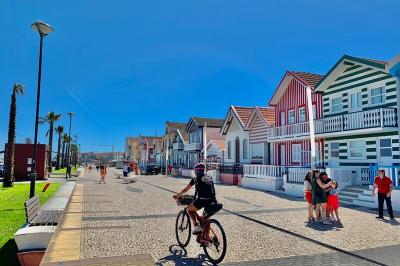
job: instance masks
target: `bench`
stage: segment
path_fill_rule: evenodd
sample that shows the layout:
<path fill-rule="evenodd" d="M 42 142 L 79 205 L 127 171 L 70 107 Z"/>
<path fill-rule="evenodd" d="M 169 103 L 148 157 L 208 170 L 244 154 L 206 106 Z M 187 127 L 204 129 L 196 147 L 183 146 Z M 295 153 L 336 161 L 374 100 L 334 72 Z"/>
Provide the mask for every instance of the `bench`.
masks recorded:
<path fill-rule="evenodd" d="M 35 196 L 25 202 L 24 205 L 25 205 L 26 223 L 30 226 L 51 225 L 56 226 L 59 222 L 62 216 L 63 210 L 40 210 L 40 206 L 39 197 Z"/>

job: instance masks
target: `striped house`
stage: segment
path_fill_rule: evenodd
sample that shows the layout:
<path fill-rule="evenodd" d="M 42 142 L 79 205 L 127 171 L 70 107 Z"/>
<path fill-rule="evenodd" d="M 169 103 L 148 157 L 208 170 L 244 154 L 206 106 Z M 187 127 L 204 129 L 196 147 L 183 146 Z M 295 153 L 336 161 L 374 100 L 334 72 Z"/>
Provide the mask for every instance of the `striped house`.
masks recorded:
<path fill-rule="evenodd" d="M 274 108 L 266 107 L 254 107 L 250 115 L 250 117 L 246 125 L 245 130 L 249 130 L 249 140 L 250 148 L 251 164 L 271 164 L 273 157 L 270 153 L 270 145 L 268 141 L 268 128 L 273 127 L 275 123 L 275 112 Z"/>
<path fill-rule="evenodd" d="M 314 87 L 323 77 L 320 75 L 303 72 L 287 71 L 278 86 L 268 105 L 275 107 L 275 127 L 268 128 L 268 139 L 271 144 L 272 164 L 284 166 L 309 166 L 311 162 L 310 153 L 309 117 L 307 109 L 306 88 L 310 86 L 312 93 L 312 107 L 314 116 L 313 119 L 318 119 L 322 117 L 322 99 L 321 95 L 313 93 Z M 316 159 L 318 167 L 323 165 L 324 141 L 322 138 L 316 138 L 315 142 L 316 146 Z"/>
<path fill-rule="evenodd" d="M 349 169 L 351 173 L 347 181 L 348 185 L 361 185 L 370 183 L 369 170 L 370 163 L 388 166 L 400 163 L 398 123 L 397 111 L 398 99 L 396 85 L 396 78 L 389 73 L 389 67 L 387 62 L 373 59 L 367 59 L 344 55 L 329 71 L 325 77 L 317 84 L 315 90 L 323 99 L 323 118 L 315 120 L 315 135 L 325 139 L 324 156 L 327 167 L 334 169 Z"/>

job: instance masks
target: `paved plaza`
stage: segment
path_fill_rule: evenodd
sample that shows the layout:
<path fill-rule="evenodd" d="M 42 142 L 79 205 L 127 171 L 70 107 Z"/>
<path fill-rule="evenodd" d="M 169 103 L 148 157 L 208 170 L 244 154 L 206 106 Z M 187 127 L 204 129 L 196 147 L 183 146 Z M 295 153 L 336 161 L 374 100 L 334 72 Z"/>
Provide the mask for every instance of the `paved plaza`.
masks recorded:
<path fill-rule="evenodd" d="M 177 246 L 174 229 L 176 216 L 181 208 L 172 199 L 173 191 L 178 191 L 188 183 L 188 179 L 178 179 L 161 176 L 139 176 L 137 183 L 123 184 L 121 179 L 116 178 L 117 170 L 111 168 L 106 179 L 107 184 L 98 184 L 99 174 L 94 172 L 78 179 L 76 187 L 60 228 L 55 236 L 43 261 L 43 265 L 55 265 L 62 261 L 69 265 L 207 265 L 202 249 L 193 239 L 187 248 L 183 250 Z M 216 185 L 217 199 L 224 204 L 224 209 L 214 217 L 221 222 L 226 232 L 228 247 L 226 256 L 223 263 L 229 265 L 399 265 L 400 257 L 400 226 L 396 223 L 376 220 L 374 211 L 365 209 L 341 207 L 342 223 L 333 225 L 307 224 L 305 203 L 302 199 L 231 186 Z"/>

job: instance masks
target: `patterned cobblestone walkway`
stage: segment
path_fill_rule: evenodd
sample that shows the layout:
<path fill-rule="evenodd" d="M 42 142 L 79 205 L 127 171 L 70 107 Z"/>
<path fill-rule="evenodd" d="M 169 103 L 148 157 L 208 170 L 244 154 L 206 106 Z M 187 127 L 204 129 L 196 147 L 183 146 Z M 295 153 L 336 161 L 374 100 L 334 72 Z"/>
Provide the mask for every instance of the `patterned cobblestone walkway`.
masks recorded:
<path fill-rule="evenodd" d="M 318 224 L 306 224 L 305 203 L 299 199 L 235 187 L 219 185 L 216 187 L 218 200 L 224 204 L 224 209 L 214 217 L 222 223 L 227 235 L 228 249 L 224 264 L 229 265 L 316 265 L 320 264 L 327 265 L 399 265 L 400 257 L 400 226 L 376 220 L 374 214 L 359 209 L 341 208 L 342 223 L 329 226 Z M 106 265 L 111 265 L 112 259 L 124 256 L 138 256 L 151 257 L 153 262 L 158 265 L 207 265 L 202 250 L 193 240 L 184 251 L 176 246 L 174 226 L 176 216 L 180 209 L 172 199 L 172 191 L 178 191 L 187 184 L 189 180 L 168 178 L 160 176 L 140 176 L 137 183 L 123 184 L 121 180 L 114 177 L 115 170 L 111 169 L 104 185 L 98 184 L 98 172 L 78 179 L 82 198 L 76 197 L 76 204 L 82 203 L 81 210 L 70 211 L 80 215 L 80 239 L 76 240 L 80 247 L 79 259 L 89 263 L 90 259 L 108 258 Z M 138 261 L 117 265 L 145 265 Z"/>

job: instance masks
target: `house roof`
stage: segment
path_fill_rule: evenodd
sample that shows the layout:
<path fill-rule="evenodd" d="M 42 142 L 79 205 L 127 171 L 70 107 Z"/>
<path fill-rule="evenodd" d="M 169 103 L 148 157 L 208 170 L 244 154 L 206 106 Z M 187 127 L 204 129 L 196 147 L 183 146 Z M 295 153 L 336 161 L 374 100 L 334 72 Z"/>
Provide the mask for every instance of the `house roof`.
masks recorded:
<path fill-rule="evenodd" d="M 348 55 L 343 55 L 328 72 L 315 86 L 315 91 L 321 91 L 323 87 L 324 89 L 326 83 L 332 83 L 331 76 L 335 76 L 339 74 L 342 70 L 340 70 L 343 65 L 354 65 L 358 63 L 359 64 L 367 65 L 367 66 L 382 70 L 387 70 L 389 63 L 386 61 L 374 59 L 357 57 L 352 56 Z"/>
<path fill-rule="evenodd" d="M 204 127 L 207 123 L 207 127 L 221 128 L 223 126 L 224 120 L 222 119 L 211 118 L 195 117 L 191 117 L 185 127 L 185 131 L 188 133 L 193 123 L 195 123 L 200 127 Z"/>
<path fill-rule="evenodd" d="M 187 132 L 185 132 L 186 124 L 187 123 L 175 122 L 171 122 L 167 121 L 166 124 L 166 134 L 168 134 L 176 131 L 180 136 L 183 142 L 185 143 L 189 140 L 189 136 Z"/>
<path fill-rule="evenodd" d="M 256 108 L 260 113 L 267 123 L 274 125 L 275 123 L 275 108 L 271 107 L 256 107 Z"/>
<path fill-rule="evenodd" d="M 220 131 L 220 134 L 225 135 L 227 131 L 228 131 L 234 117 L 236 117 L 240 125 L 244 130 L 247 123 L 254 108 L 255 107 L 251 107 L 235 106 L 231 105 L 229 108 L 224 120 L 223 119 L 223 124 Z"/>
<path fill-rule="evenodd" d="M 275 108 L 273 107 L 254 107 L 254 108 L 249 119 L 247 125 L 246 123 L 245 129 L 248 130 L 252 127 L 252 125 L 255 120 L 257 116 L 261 117 L 264 122 L 266 126 L 274 126 L 275 124 Z"/>
<path fill-rule="evenodd" d="M 305 86 L 310 86 L 312 90 L 313 89 L 314 89 L 316 85 L 323 77 L 322 75 L 312 73 L 297 71 L 287 71 L 280 82 L 269 102 L 269 105 L 273 106 L 277 104 L 279 100 L 282 96 L 286 90 L 288 86 L 293 79 L 295 79 L 301 83 Z"/>
<path fill-rule="evenodd" d="M 224 150 L 225 148 L 225 140 L 210 140 L 210 142 L 213 142 L 220 150 Z"/>

